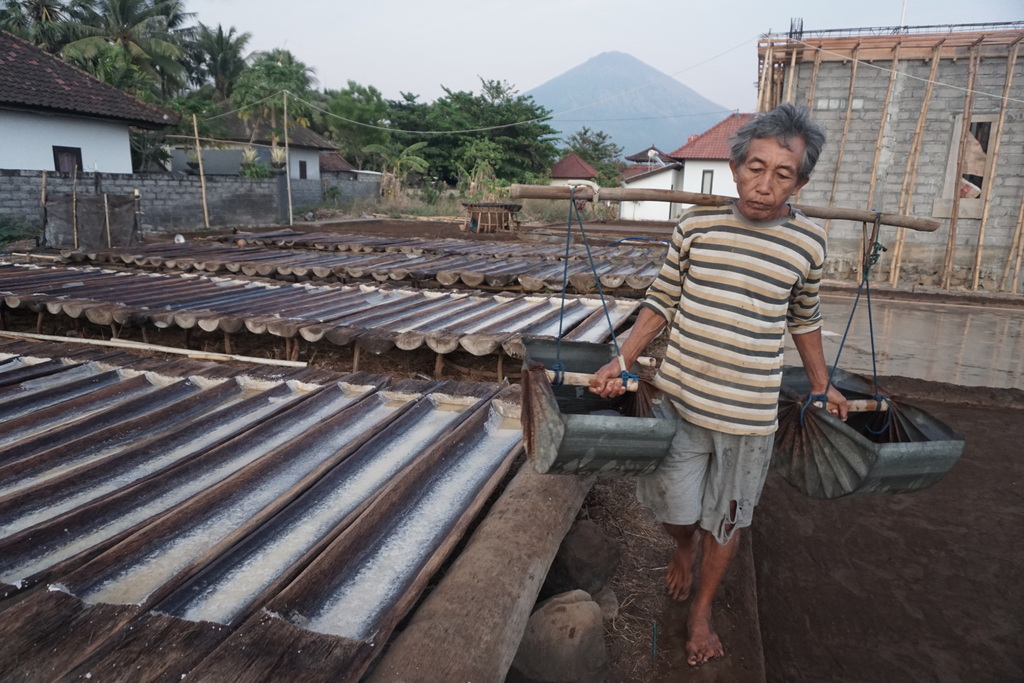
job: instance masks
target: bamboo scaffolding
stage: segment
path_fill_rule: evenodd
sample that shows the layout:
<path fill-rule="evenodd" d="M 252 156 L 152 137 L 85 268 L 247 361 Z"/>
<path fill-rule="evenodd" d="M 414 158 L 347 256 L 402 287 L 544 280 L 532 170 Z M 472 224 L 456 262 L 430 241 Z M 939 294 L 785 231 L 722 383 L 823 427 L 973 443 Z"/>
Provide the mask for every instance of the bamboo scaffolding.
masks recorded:
<path fill-rule="evenodd" d="M 949 289 L 955 257 L 956 237 L 959 219 L 960 199 L 960 189 L 966 164 L 966 158 L 967 140 L 970 135 L 970 124 L 973 111 L 974 97 L 980 50 L 978 48 L 980 40 L 971 47 L 967 87 L 965 95 L 953 191 L 953 201 L 942 276 L 942 289 Z"/>
<path fill-rule="evenodd" d="M 768 91 L 770 87 L 769 75 L 770 71 L 773 67 L 773 44 L 769 42 L 762 64 L 762 69 L 759 75 L 757 111 L 762 112 L 768 110 L 769 95 Z M 771 40 L 771 33 L 768 34 L 769 41 Z"/>
<path fill-rule="evenodd" d="M 1000 291 L 1007 291 L 1007 282 L 1011 273 L 1011 263 L 1016 262 L 1012 267 L 1013 278 L 1011 291 L 1015 293 L 1018 291 L 1018 280 L 1020 272 L 1022 257 L 1024 254 L 1024 194 L 1022 197 L 1017 219 L 1013 240 L 1004 271 L 1000 287 Z"/>
<path fill-rule="evenodd" d="M 878 179 L 878 170 L 890 108 L 896 80 L 898 73 L 900 42 L 893 47 L 892 63 L 887 90 L 880 118 L 869 183 L 866 207 L 869 211 L 874 208 L 874 200 Z M 861 249 L 859 251 L 857 272 L 862 274 L 865 256 L 870 247 L 867 243 L 866 224 L 862 229 Z"/>
<path fill-rule="evenodd" d="M 786 85 L 785 102 L 792 102 L 796 79 L 796 65 L 798 48 L 798 44 L 794 42 L 790 44 L 791 53 L 788 74 L 788 78 L 786 78 Z"/>
<path fill-rule="evenodd" d="M 846 141 L 848 136 L 852 117 L 852 109 L 856 78 L 859 61 L 858 57 L 859 44 L 853 48 L 850 81 L 848 91 L 846 111 L 843 130 L 840 141 L 835 167 L 831 191 L 829 197 L 829 207 L 834 206 L 841 166 L 844 154 Z M 830 231 L 831 219 L 825 221 L 824 228 L 827 235 Z"/>
<path fill-rule="evenodd" d="M 937 230 L 940 224 L 934 220 L 895 214 L 837 207 L 821 207 L 794 203 L 795 208 L 812 218 L 824 218 L 857 222 L 874 222 L 878 217 L 881 224 L 929 232 Z M 612 201 L 656 201 L 711 206 L 716 206 L 736 201 L 736 197 L 673 190 L 634 188 L 601 188 L 597 194 L 597 199 Z M 573 188 L 566 186 L 549 186 L 512 184 L 508 190 L 512 199 L 547 199 L 568 200 L 572 195 L 576 200 L 595 200 L 595 192 L 588 186 Z"/>
<path fill-rule="evenodd" d="M 941 48 L 945 39 L 941 39 L 933 47 L 930 69 L 922 104 L 908 158 L 897 208 L 897 213 L 907 213 L 916 187 L 917 173 L 922 146 L 923 134 L 938 69 L 941 59 Z M 893 252 L 890 270 L 890 284 L 895 287 L 899 282 L 902 258 L 906 236 L 906 230 L 898 230 L 897 239 Z"/>
<path fill-rule="evenodd" d="M 994 187 L 1003 129 L 1004 129 L 1010 92 L 1013 80 L 1018 48 L 1023 35 L 1008 46 L 1007 69 L 1000 105 L 1000 109 L 994 132 L 994 139 L 990 142 L 988 167 L 991 172 L 987 174 L 984 181 L 982 205 L 983 209 L 979 227 L 978 240 L 973 269 L 972 290 L 977 290 L 979 285 L 981 265 L 986 228 L 990 213 L 992 192 Z"/>
<path fill-rule="evenodd" d="M 822 52 L 820 48 L 815 48 L 815 56 L 813 64 L 811 79 L 808 92 L 807 107 L 813 108 L 817 82 L 822 60 Z"/>

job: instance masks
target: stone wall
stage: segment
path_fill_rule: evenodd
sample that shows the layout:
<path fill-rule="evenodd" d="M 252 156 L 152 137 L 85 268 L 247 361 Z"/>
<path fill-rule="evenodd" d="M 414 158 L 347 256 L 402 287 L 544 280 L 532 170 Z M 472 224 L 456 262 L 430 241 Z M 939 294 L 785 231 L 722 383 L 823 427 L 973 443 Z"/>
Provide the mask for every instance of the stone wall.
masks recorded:
<path fill-rule="evenodd" d="M 929 76 L 930 63 L 920 59 L 900 59 L 889 110 L 882 121 L 892 61 L 876 60 L 858 65 L 853 91 L 854 106 L 843 145 L 847 97 L 849 93 L 853 61 L 826 61 L 821 63 L 814 88 L 813 117 L 827 130 L 828 142 L 812 178 L 799 197 L 799 203 L 896 212 Z M 948 171 L 951 152 L 959 146 L 959 119 L 963 115 L 970 59 L 941 59 L 923 133 L 912 202 L 905 213 L 940 221 L 940 230 L 930 233 L 907 231 L 900 278 L 904 284 L 939 284 L 950 230 L 952 178 Z M 1001 280 L 1010 252 L 1024 190 L 1024 62 L 1018 59 L 1008 102 L 999 155 L 991 170 L 992 193 L 985 225 L 980 275 L 981 285 L 990 289 Z M 971 285 L 983 212 L 982 199 L 962 200 L 956 230 L 951 286 Z M 972 118 L 976 121 L 998 117 L 1007 69 L 1006 58 L 987 57 L 979 68 Z M 863 225 L 846 221 L 831 221 L 829 277 L 855 278 Z M 807 104 L 814 66 L 810 59 L 797 66 L 793 101 Z M 880 241 L 890 249 L 873 272 L 872 279 L 887 278 L 898 229 L 883 226 Z M 877 167 L 873 162 L 880 128 L 885 125 Z M 877 184 L 873 198 L 868 199 L 872 176 Z"/>

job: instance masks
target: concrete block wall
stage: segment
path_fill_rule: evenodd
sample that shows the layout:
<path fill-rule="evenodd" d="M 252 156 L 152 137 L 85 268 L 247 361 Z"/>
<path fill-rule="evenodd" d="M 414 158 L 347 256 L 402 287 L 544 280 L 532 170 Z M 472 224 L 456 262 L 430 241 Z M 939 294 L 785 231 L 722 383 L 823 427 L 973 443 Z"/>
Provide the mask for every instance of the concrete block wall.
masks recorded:
<path fill-rule="evenodd" d="M 923 103 L 930 64 L 923 60 L 900 60 L 892 98 L 886 118 L 882 148 L 877 167 L 872 166 L 893 62 L 880 60 L 859 64 L 852 97 L 864 105 L 852 111 L 832 206 L 896 212 L 916 126 Z M 943 195 L 951 146 L 959 143 L 954 137 L 957 116 L 963 114 L 969 59 L 941 59 L 924 129 L 913 200 L 906 213 L 940 221 L 941 227 L 934 233 L 907 231 L 902 270 L 908 281 L 934 285 L 943 264 L 950 223 L 947 207 L 945 215 L 935 204 Z M 980 273 L 982 285 L 988 287 L 1000 280 L 1009 254 L 1024 188 L 1024 60 L 1017 60 L 999 155 L 991 180 L 993 190 L 985 232 Z M 800 203 L 829 206 L 847 109 L 820 109 L 815 106 L 823 98 L 846 99 L 849 93 L 852 62 L 833 61 L 820 64 L 812 105 L 814 119 L 825 127 L 829 139 L 812 179 L 799 196 Z M 976 200 L 973 214 L 962 205 L 956 231 L 953 285 L 971 284 L 980 225 L 980 200 Z M 862 225 L 845 221 L 831 221 L 829 276 L 855 278 Z M 981 61 L 972 115 L 998 115 L 1008 60 L 990 57 Z M 810 61 L 798 65 L 794 101 L 806 104 L 813 66 Z M 873 273 L 873 280 L 886 278 L 892 258 L 883 256 Z M 896 229 L 883 227 L 882 242 L 891 248 L 896 242 Z M 872 175 L 876 176 L 876 190 L 869 206 L 869 191 Z"/>
<path fill-rule="evenodd" d="M 84 194 L 130 194 L 139 189 L 142 215 L 140 222 L 144 232 L 170 232 L 200 230 L 204 227 L 201 184 L 198 176 L 171 174 L 99 174 L 85 172 L 78 177 L 77 192 Z M 287 198 L 282 196 L 277 178 L 255 179 L 227 176 L 211 176 L 206 178 L 207 205 L 211 227 L 271 225 L 280 222 L 280 210 L 286 211 Z M 20 171 L 2 170 L 0 174 L 0 214 L 42 228 L 43 214 L 40 205 L 42 173 L 37 171 Z M 75 181 L 70 177 L 50 173 L 46 178 L 47 193 L 71 195 Z M 309 184 L 315 189 L 315 203 L 320 201 L 319 180 L 300 182 L 299 191 L 307 194 Z"/>

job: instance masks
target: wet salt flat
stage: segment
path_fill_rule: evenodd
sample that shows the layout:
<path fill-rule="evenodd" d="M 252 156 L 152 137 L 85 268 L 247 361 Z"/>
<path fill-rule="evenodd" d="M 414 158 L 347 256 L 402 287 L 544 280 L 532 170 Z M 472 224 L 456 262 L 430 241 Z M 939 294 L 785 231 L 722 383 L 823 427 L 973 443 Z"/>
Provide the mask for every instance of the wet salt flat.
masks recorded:
<path fill-rule="evenodd" d="M 950 383 L 963 386 L 981 386 L 995 388 L 1024 388 L 1024 307 L 1000 306 L 998 302 L 959 304 L 901 301 L 882 301 L 875 297 L 871 303 L 877 373 Z M 843 370 L 870 376 L 872 372 L 872 358 L 867 301 L 863 295 L 856 306 L 856 313 L 838 364 Z M 835 360 L 854 302 L 854 297 L 822 296 L 822 305 L 824 317 L 823 344 L 827 362 L 831 365 Z M 786 364 L 799 364 L 799 359 L 791 340 L 787 337 Z"/>

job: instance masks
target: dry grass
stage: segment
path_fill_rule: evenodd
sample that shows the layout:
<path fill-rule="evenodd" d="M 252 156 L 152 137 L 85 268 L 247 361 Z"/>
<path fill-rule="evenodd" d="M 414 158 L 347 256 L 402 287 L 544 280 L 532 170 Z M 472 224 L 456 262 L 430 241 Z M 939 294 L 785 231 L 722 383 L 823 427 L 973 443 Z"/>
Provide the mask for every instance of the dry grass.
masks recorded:
<path fill-rule="evenodd" d="M 598 479 L 584 503 L 584 514 L 601 526 L 607 535 L 618 542 L 621 552 L 621 562 L 611 582 L 611 587 L 619 601 L 619 615 L 606 623 L 606 636 L 611 664 L 608 680 L 620 683 L 638 683 L 649 680 L 655 671 L 654 622 L 659 621 L 665 598 L 664 584 L 665 564 L 674 546 L 648 510 L 635 499 L 635 479 L 628 477 Z"/>

